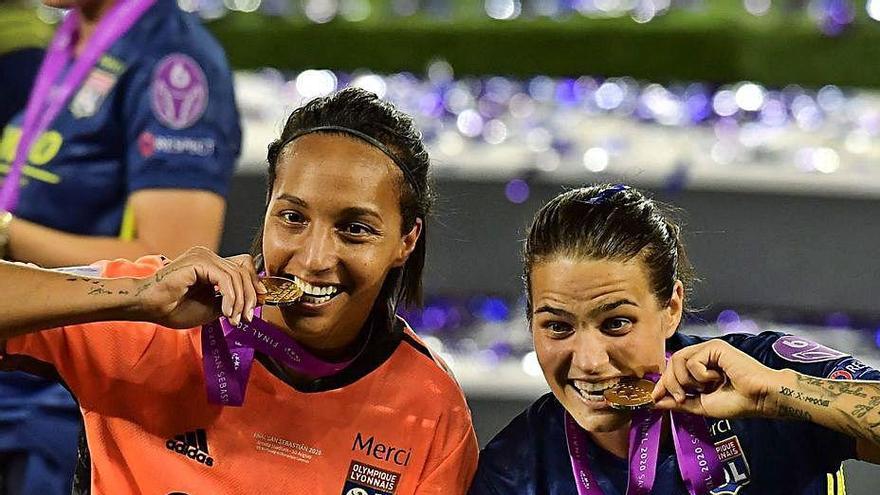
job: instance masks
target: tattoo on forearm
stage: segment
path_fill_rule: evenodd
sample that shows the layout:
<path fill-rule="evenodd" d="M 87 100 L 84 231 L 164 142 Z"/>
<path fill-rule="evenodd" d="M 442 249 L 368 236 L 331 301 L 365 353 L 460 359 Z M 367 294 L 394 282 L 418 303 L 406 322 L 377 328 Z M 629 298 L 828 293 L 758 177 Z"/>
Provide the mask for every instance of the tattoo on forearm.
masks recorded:
<path fill-rule="evenodd" d="M 875 409 L 880 403 L 880 396 L 872 396 L 867 403 L 859 403 L 855 405 L 851 413 L 854 417 L 859 418 L 864 418 L 867 414 Z"/>
<path fill-rule="evenodd" d="M 822 379 L 798 374 L 797 377 L 798 385 L 805 386 L 808 392 L 816 391 L 823 400 L 827 400 L 829 406 L 837 412 L 836 417 L 840 418 L 838 428 L 854 437 L 864 439 L 880 446 L 880 383 Z M 796 391 L 782 387 L 781 395 L 795 398 Z M 782 410 L 784 406 L 780 406 L 780 415 L 783 415 Z M 805 396 L 802 392 L 800 400 Z"/>
<path fill-rule="evenodd" d="M 185 265 L 183 266 L 177 266 L 165 269 L 155 274 L 152 280 L 148 280 L 142 285 L 137 288 L 134 295 L 137 297 L 154 285 L 162 282 L 165 278 L 171 274 L 184 268 L 189 268 L 189 265 Z"/>
<path fill-rule="evenodd" d="M 106 281 L 93 279 L 82 277 L 72 277 L 65 279 L 68 282 L 78 282 L 87 284 L 86 288 L 87 290 L 87 294 L 93 296 L 120 295 L 129 295 L 129 290 L 118 290 L 114 292 L 113 290 L 107 288 Z"/>
<path fill-rule="evenodd" d="M 829 407 L 831 401 L 827 399 L 823 399 L 809 396 L 800 392 L 784 386 L 781 386 L 780 393 L 784 396 L 793 398 L 793 399 L 822 407 Z"/>
<path fill-rule="evenodd" d="M 812 418 L 809 412 L 796 408 L 790 407 L 783 405 L 779 405 L 779 415 L 780 417 L 796 419 L 807 421 L 812 421 Z"/>
<path fill-rule="evenodd" d="M 817 387 L 828 394 L 836 398 L 845 395 L 863 398 L 867 397 L 864 384 L 845 381 L 822 379 L 804 375 L 798 375 L 797 379 L 799 383 Z"/>

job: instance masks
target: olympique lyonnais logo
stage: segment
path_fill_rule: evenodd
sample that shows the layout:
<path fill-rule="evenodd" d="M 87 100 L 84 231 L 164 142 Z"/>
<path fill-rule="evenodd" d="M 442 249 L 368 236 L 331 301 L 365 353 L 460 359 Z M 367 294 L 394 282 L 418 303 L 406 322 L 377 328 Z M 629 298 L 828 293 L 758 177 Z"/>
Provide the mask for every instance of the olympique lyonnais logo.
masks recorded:
<path fill-rule="evenodd" d="M 352 461 L 343 490 L 341 495 L 394 495 L 397 489 L 400 478 L 400 474 L 356 461 Z"/>

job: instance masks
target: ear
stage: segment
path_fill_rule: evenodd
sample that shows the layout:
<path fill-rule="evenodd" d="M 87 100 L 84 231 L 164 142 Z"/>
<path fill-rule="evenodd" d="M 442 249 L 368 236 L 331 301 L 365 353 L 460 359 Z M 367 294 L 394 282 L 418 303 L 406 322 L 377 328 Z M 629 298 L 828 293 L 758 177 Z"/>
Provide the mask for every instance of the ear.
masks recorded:
<path fill-rule="evenodd" d="M 684 293 L 684 289 L 683 284 L 680 280 L 676 280 L 674 286 L 672 295 L 667 305 L 664 309 L 665 338 L 670 338 L 675 332 L 680 324 L 683 313 Z"/>
<path fill-rule="evenodd" d="M 395 267 L 400 267 L 404 265 L 415 248 L 422 231 L 423 221 L 421 218 L 416 218 L 412 229 L 401 238 L 401 242 L 397 257 L 396 258 L 393 265 Z"/>

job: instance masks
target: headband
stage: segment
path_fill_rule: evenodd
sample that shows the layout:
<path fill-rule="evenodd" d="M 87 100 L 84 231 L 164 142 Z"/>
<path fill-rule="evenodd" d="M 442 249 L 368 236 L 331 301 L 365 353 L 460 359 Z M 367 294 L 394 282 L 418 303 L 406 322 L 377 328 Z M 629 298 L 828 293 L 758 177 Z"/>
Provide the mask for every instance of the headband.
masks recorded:
<path fill-rule="evenodd" d="M 336 132 L 346 134 L 361 139 L 381 151 L 392 160 L 395 164 L 402 172 L 406 181 L 413 189 L 418 197 L 420 193 L 420 188 L 417 183 L 413 174 L 391 150 L 381 142 L 373 137 L 361 131 L 349 127 L 332 125 L 307 128 L 299 131 L 293 134 L 280 143 L 278 150 L 282 150 L 285 146 L 301 136 L 318 132 Z"/>
<path fill-rule="evenodd" d="M 598 205 L 602 204 L 606 202 L 613 196 L 617 193 L 621 191 L 629 189 L 629 186 L 622 184 L 617 184 L 612 186 L 611 186 L 604 189 L 588 200 L 586 202 L 593 205 Z"/>

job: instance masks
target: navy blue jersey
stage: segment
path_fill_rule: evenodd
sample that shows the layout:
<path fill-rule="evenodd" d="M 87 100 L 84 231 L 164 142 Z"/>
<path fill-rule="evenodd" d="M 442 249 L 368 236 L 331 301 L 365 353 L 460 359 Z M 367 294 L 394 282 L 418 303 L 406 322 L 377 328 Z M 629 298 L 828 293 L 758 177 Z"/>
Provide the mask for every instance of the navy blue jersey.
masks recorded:
<path fill-rule="evenodd" d="M 821 495 L 838 492 L 843 477 L 838 473 L 842 461 L 855 457 L 855 439 L 809 422 L 752 418 L 746 419 L 710 419 L 706 421 L 725 471 L 726 484 L 713 490 L 713 494 L 748 495 L 769 494 Z M 564 429 L 564 409 L 551 393 L 539 399 L 515 419 L 489 443 L 482 452 L 470 495 L 577 495 Z M 808 375 L 846 379 L 880 380 L 880 373 L 851 357 L 822 346 L 774 332 L 765 332 L 759 335 L 732 334 L 720 337 L 773 369 L 789 368 Z M 605 495 L 622 495 L 626 492 L 628 463 L 590 443 L 588 447 L 588 463 Z M 659 454 L 656 480 L 652 494 L 687 495 L 671 445 L 664 445 Z M 677 334 L 667 341 L 667 349 L 672 351 L 707 340 L 699 337 Z"/>
<path fill-rule="evenodd" d="M 0 127 L 5 127 L 15 114 L 23 110 L 27 102 L 28 96 L 45 51 L 41 48 L 27 47 L 0 54 L 0 93 L 4 94 L 0 101 Z"/>
<path fill-rule="evenodd" d="M 115 42 L 88 74 L 47 131 L 40 136 L 29 153 L 18 207 L 14 212 L 20 217 L 48 227 L 82 235 L 113 236 L 123 234 L 123 216 L 128 196 L 137 190 L 161 188 L 208 190 L 225 196 L 240 148 L 241 136 L 230 71 L 222 49 L 195 17 L 178 9 L 176 0 L 158 0 L 128 32 Z M 7 174 L 21 134 L 22 112 L 5 128 L 0 146 L 0 174 Z"/>

